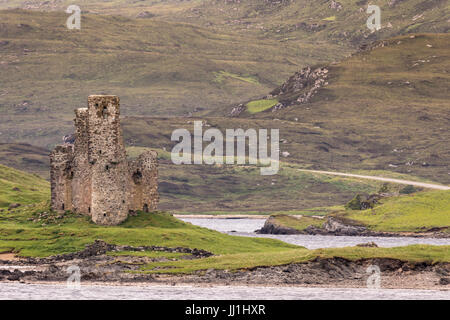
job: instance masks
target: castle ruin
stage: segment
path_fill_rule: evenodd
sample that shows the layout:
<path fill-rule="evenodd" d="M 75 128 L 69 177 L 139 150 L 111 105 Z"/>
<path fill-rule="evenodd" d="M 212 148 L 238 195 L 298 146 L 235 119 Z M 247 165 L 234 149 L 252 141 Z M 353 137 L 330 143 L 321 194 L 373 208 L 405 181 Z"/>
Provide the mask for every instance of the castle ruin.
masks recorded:
<path fill-rule="evenodd" d="M 135 160 L 127 160 L 119 118 L 120 114 L 119 101 L 118 96 L 109 96 L 93 95 L 88 97 L 88 107 L 75 110 L 75 139 L 73 144 L 69 143 L 56 147 L 50 156 L 51 170 L 51 208 L 56 211 L 63 211 L 67 210 L 91 216 L 93 222 L 102 225 L 116 225 L 124 221 L 129 214 L 141 210 L 147 212 L 156 209 L 159 198 L 157 187 L 158 181 L 157 164 L 157 153 L 153 151 L 146 151 Z"/>

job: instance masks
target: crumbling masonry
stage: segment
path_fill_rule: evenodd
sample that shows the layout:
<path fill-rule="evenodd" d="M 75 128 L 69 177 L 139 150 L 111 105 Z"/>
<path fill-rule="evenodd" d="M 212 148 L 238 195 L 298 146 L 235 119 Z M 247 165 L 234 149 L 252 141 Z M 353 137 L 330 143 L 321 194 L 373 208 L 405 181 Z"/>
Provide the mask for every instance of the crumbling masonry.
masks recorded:
<path fill-rule="evenodd" d="M 68 210 L 91 216 L 94 223 L 104 225 L 117 225 L 125 220 L 129 214 L 140 210 L 148 212 L 156 209 L 159 198 L 157 187 L 158 180 L 157 165 L 157 153 L 153 151 L 147 151 L 134 160 L 127 160 L 119 119 L 120 112 L 119 105 L 119 98 L 115 96 L 103 96 L 96 95 L 88 97 L 88 108 L 80 108 L 75 111 L 75 139 L 74 144 L 67 144 L 56 147 L 50 156 L 51 168 L 51 205 L 53 210 L 58 211 Z"/>

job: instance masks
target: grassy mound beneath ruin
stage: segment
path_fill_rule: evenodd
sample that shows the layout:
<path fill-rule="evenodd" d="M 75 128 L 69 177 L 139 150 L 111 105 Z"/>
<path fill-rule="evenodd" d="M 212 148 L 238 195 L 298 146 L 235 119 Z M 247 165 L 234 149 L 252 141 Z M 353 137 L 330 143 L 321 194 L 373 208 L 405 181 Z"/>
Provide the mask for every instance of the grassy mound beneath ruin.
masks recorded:
<path fill-rule="evenodd" d="M 89 218 L 68 212 L 61 214 L 48 210 L 48 203 L 40 203 L 0 213 L 0 252 L 12 252 L 19 256 L 43 257 L 79 251 L 98 239 L 116 245 L 183 247 L 202 249 L 214 253 L 212 257 L 191 260 L 179 259 L 180 254 L 173 254 L 149 252 L 122 252 L 107 253 L 118 257 L 139 255 L 153 258 L 163 256 L 174 261 L 160 261 L 143 264 L 138 272 L 149 273 L 190 273 L 209 269 L 232 270 L 243 270 L 261 266 L 273 266 L 305 262 L 319 258 L 341 257 L 352 260 L 375 258 L 390 258 L 413 262 L 450 262 L 450 246 L 435 246 L 421 245 L 393 248 L 370 248 L 354 247 L 311 250 L 272 239 L 254 238 L 231 236 L 183 222 L 166 213 L 161 212 L 145 213 L 141 212 L 136 216 L 130 217 L 122 225 L 110 227 L 99 226 L 92 223 Z"/>
<path fill-rule="evenodd" d="M 213 253 L 212 257 L 191 260 L 179 259 L 180 254 L 175 253 L 171 254 L 152 252 L 130 252 L 126 251 L 107 253 L 116 256 L 142 255 L 150 258 L 162 256 L 175 260 L 154 262 L 142 265 L 140 272 L 157 273 L 186 273 L 210 269 L 234 270 L 302 262 L 318 258 L 339 257 L 355 260 L 369 258 L 390 258 L 416 262 L 450 262 L 450 246 L 427 246 L 423 245 L 394 248 L 363 248 L 359 247 L 311 250 L 272 239 L 232 236 L 186 223 L 165 212 L 140 213 L 136 216 L 130 216 L 122 225 L 109 227 L 95 225 L 88 217 L 69 212 L 61 213 L 52 212 L 49 208 L 48 182 L 35 176 L 2 166 L 0 166 L 0 191 L 4 200 L 0 214 L 0 253 L 9 252 L 25 257 L 43 257 L 80 251 L 96 240 L 102 240 L 108 243 L 119 245 L 127 245 L 135 247 L 144 246 L 184 247 L 202 249 Z M 443 209 L 448 208 L 448 193 L 440 192 L 430 192 L 404 196 L 406 200 L 417 199 L 424 208 L 428 207 L 430 202 L 439 202 Z M 311 217 L 296 218 L 279 215 L 280 223 L 285 223 L 298 228 L 303 228 L 311 223 Z M 405 201 L 400 197 L 387 200 L 377 209 L 394 208 L 397 201 Z M 22 202 L 19 208 L 5 208 L 13 201 Z M 448 222 L 448 209 L 441 218 Z M 365 211 L 353 212 L 365 216 Z M 420 212 L 418 203 L 416 212 Z"/>
<path fill-rule="evenodd" d="M 119 226 L 108 227 L 95 225 L 88 217 L 68 212 L 61 214 L 49 210 L 49 204 L 45 202 L 6 211 L 0 213 L 0 247 L 5 251 L 15 252 L 20 256 L 37 256 L 41 257 L 78 251 L 98 239 L 112 244 L 136 246 L 148 246 L 185 247 L 203 249 L 218 254 L 224 254 L 248 252 L 271 252 L 296 248 L 295 246 L 271 239 L 245 238 L 223 234 L 215 231 L 185 223 L 166 213 L 161 212 L 145 213 L 141 212 L 136 216 L 132 216 Z"/>

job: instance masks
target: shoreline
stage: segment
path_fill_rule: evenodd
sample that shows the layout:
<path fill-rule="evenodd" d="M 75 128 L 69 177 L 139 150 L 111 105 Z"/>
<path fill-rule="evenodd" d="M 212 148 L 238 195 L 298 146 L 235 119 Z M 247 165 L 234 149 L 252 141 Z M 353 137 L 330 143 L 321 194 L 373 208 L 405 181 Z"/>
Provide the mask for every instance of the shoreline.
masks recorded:
<path fill-rule="evenodd" d="M 161 287 L 181 287 L 204 288 L 229 287 L 234 288 L 301 288 L 346 289 L 359 289 L 382 290 L 418 290 L 433 291 L 450 292 L 450 287 L 446 286 L 432 286 L 418 287 L 414 284 L 409 287 L 402 287 L 390 284 L 384 286 L 381 284 L 379 288 L 369 288 L 363 284 L 359 285 L 353 284 L 330 285 L 324 284 L 279 284 L 275 285 L 271 284 L 263 284 L 247 283 L 243 282 L 239 283 L 228 283 L 222 282 L 206 283 L 184 282 L 165 281 L 151 282 L 132 282 L 84 281 L 80 281 L 81 291 L 83 287 L 124 287 L 147 288 L 152 287 L 156 288 Z M 59 286 L 63 287 L 68 285 L 66 281 L 21 281 L 17 283 L 25 285 Z M 3 284 L 9 284 L 16 283 L 18 282 L 0 280 L 0 286 Z M 389 278 L 385 281 L 388 282 Z"/>
<path fill-rule="evenodd" d="M 260 215 L 254 214 L 256 215 L 235 214 L 228 214 L 230 215 L 225 214 L 213 215 L 201 214 L 195 215 L 197 214 L 185 214 L 187 215 L 179 214 L 173 214 L 174 217 L 179 219 L 183 218 L 196 219 L 266 219 L 270 217 L 270 215 Z"/>
<path fill-rule="evenodd" d="M 318 227 L 311 225 L 302 230 L 297 229 L 289 226 L 279 224 L 274 216 L 270 216 L 266 221 L 263 227 L 255 232 L 258 234 L 287 235 L 320 235 L 324 236 L 373 237 L 384 237 L 389 238 L 396 237 L 400 238 L 404 237 L 419 238 L 442 239 L 450 239 L 450 233 L 446 233 L 439 231 L 430 231 L 418 233 L 414 232 L 397 232 L 375 231 L 370 230 L 366 227 L 349 225 L 335 217 L 328 217 L 322 227 Z"/>
<path fill-rule="evenodd" d="M 260 266 L 248 269 L 227 270 L 217 269 L 201 270 L 185 274 L 155 273 L 146 273 L 140 272 L 140 266 L 152 260 L 146 258 L 123 256 L 119 262 L 112 257 L 104 254 L 80 259 L 53 261 L 44 261 L 40 263 L 31 264 L 24 261 L 0 261 L 0 284 L 5 283 L 44 284 L 65 284 L 70 275 L 67 270 L 75 265 L 80 271 L 81 283 L 85 285 L 112 286 L 183 286 L 206 287 L 225 286 L 270 287 L 341 288 L 366 288 L 369 277 L 373 275 L 369 270 L 375 266 L 380 270 L 381 289 L 450 290 L 450 263 L 417 262 L 405 261 L 389 258 L 372 258 L 356 260 L 355 261 L 337 257 L 331 258 L 317 258 L 304 262 L 272 266 Z"/>

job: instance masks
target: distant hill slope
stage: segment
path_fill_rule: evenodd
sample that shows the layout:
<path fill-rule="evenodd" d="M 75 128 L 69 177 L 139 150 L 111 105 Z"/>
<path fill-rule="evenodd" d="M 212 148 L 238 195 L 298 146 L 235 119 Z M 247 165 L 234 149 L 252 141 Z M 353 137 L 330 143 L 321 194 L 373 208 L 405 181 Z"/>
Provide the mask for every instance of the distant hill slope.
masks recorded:
<path fill-rule="evenodd" d="M 291 159 L 305 159 L 310 154 L 321 160 L 319 164 L 335 167 L 343 166 L 357 168 L 390 170 L 426 177 L 448 184 L 450 180 L 450 169 L 448 165 L 450 157 L 450 130 L 449 88 L 450 80 L 450 34 L 419 34 L 399 37 L 378 42 L 366 49 L 339 63 L 313 66 L 296 74 L 269 95 L 253 101 L 263 105 L 266 100 L 274 105 L 263 111 L 254 113 L 245 101 L 240 107 L 242 111 L 237 117 L 253 119 L 280 119 L 281 130 L 293 131 L 285 122 L 299 125 L 312 124 L 319 135 L 309 137 L 287 135 L 289 143 L 283 146 L 291 155 Z M 312 144 L 318 137 L 322 144 Z"/>
<path fill-rule="evenodd" d="M 219 29 L 232 29 L 247 33 L 252 32 L 262 37 L 273 38 L 288 42 L 294 42 L 301 39 L 318 42 L 323 41 L 354 45 L 358 46 L 362 42 L 388 38 L 413 32 L 418 33 L 423 32 L 444 33 L 449 31 L 448 17 L 450 16 L 450 6 L 447 0 L 388 0 L 384 1 L 354 0 L 252 0 L 235 1 L 219 0 L 201 0 L 196 7 L 177 12 L 173 15 L 178 19 Z M 366 12 L 368 5 L 378 5 L 381 10 L 381 30 L 372 33 L 366 26 L 366 21 L 370 15 Z"/>
<path fill-rule="evenodd" d="M 74 1 L 66 0 L 43 1 L 35 0 L 0 0 L 0 9 L 22 8 L 31 10 L 0 10 L 0 109 L 4 115 L 0 120 L 0 142 L 24 142 L 49 148 L 71 129 L 72 109 L 85 105 L 86 95 L 93 93 L 107 93 L 121 95 L 124 114 L 151 116 L 183 116 L 193 114 L 200 116 L 211 110 L 219 112 L 240 101 L 260 96 L 278 86 L 292 73 L 307 65 L 341 60 L 361 45 L 377 40 L 414 32 L 448 32 L 449 4 L 442 0 L 402 0 L 376 1 L 382 11 L 382 29 L 372 34 L 366 25 L 368 1 L 297 0 L 293 1 L 252 0 L 240 1 L 211 0 L 191 1 L 164 0 L 122 1 L 84 0 L 76 1 L 83 11 L 81 31 L 69 31 L 64 27 L 68 15 L 64 11 Z M 58 119 L 58 126 L 49 125 Z"/>
<path fill-rule="evenodd" d="M 331 47 L 328 43 L 282 44 L 277 40 L 259 39 L 255 36 L 229 32 L 219 32 L 190 24 L 148 19 L 132 19 L 118 16 L 82 15 L 82 30 L 69 30 L 64 26 L 68 15 L 62 12 L 41 12 L 25 10 L 0 11 L 0 108 L 2 115 L 0 122 L 0 142 L 23 142 L 46 147 L 59 142 L 61 137 L 72 130 L 73 109 L 85 105 L 88 94 L 115 94 L 120 96 L 123 114 L 142 115 L 187 115 L 196 111 L 221 109 L 231 104 L 263 94 L 282 82 L 288 75 L 306 64 L 329 61 L 336 55 L 343 56 L 350 51 L 338 45 L 331 45 L 332 53 L 324 49 Z"/>
<path fill-rule="evenodd" d="M 49 179 L 49 157 L 50 151 L 44 148 L 33 146 L 28 144 L 12 143 L 0 143 L 0 164 L 28 172 L 37 174 L 46 179 Z"/>
<path fill-rule="evenodd" d="M 46 181 L 38 176 L 4 166 L 0 164 L 0 208 L 6 207 L 12 203 L 28 204 L 48 200 L 50 199 L 50 184 Z"/>
<path fill-rule="evenodd" d="M 160 1 L 148 0 L 137 1 L 133 0 L 110 1 L 96 0 L 79 0 L 75 2 L 86 12 L 107 15 L 122 15 L 128 17 L 182 22 L 186 22 L 218 30 L 233 30 L 243 33 L 253 33 L 260 37 L 273 38 L 289 42 L 308 38 L 309 41 L 326 41 L 345 42 L 358 45 L 363 41 L 387 38 L 412 32 L 426 32 L 443 33 L 449 30 L 448 19 L 450 12 L 450 6 L 447 0 L 388 0 L 384 1 L 354 0 L 232 0 L 208 0 L 192 1 L 164 0 Z M 36 0 L 9 0 L 0 2 L 0 8 L 22 8 L 38 10 L 64 10 L 74 2 L 69 0 L 48 1 Z M 369 4 L 379 6 L 381 10 L 381 30 L 372 34 L 366 26 L 366 20 L 370 15 L 366 11 Z"/>

